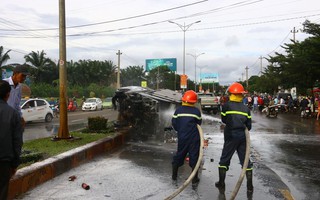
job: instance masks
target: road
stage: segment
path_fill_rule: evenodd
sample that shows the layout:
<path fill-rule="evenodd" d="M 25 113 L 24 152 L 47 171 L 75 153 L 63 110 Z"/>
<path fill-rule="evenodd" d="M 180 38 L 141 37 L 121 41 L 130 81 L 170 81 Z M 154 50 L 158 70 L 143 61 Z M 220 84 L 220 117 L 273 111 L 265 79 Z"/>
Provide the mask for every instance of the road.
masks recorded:
<path fill-rule="evenodd" d="M 128 141 L 127 145 L 118 151 L 95 159 L 91 162 L 69 171 L 27 193 L 22 199 L 157 199 L 163 199 L 175 191 L 186 179 L 190 173 L 190 168 L 186 165 L 179 169 L 178 183 L 171 182 L 171 159 L 176 147 L 176 143 L 164 143 L 159 137 L 151 135 L 148 140 L 141 140 L 134 138 Z M 314 119 L 302 119 L 297 115 L 281 114 L 276 118 L 267 118 L 260 113 L 253 113 L 253 128 L 250 132 L 251 142 L 251 158 L 254 163 L 254 192 L 252 196 L 246 194 L 245 183 L 240 189 L 236 199 L 260 199 L 272 200 L 285 199 L 314 200 L 320 197 L 320 185 L 318 177 L 320 176 L 320 162 L 319 158 L 320 150 L 320 123 Z M 240 166 L 236 153 L 232 159 L 230 169 L 227 173 L 225 193 L 220 193 L 214 186 L 214 182 L 218 180 L 218 163 L 223 145 L 223 137 L 220 120 L 217 116 L 203 115 L 203 129 L 205 138 L 209 140 L 209 146 L 204 149 L 204 156 L 199 185 L 195 188 L 189 186 L 175 199 L 229 199 L 240 174 Z M 91 186 L 90 190 L 85 190 L 80 187 L 83 181 Z M 78 176 L 76 180 L 72 182 L 68 181 L 68 177 L 72 175 Z"/>
<path fill-rule="evenodd" d="M 69 131 L 75 131 L 83 128 L 87 126 L 88 121 L 88 117 L 102 116 L 110 120 L 115 120 L 117 117 L 117 111 L 115 111 L 111 109 L 102 109 L 104 110 L 92 111 L 87 111 L 85 112 L 78 110 L 74 112 L 68 112 L 68 123 Z M 48 122 L 48 123 L 41 121 L 30 122 L 26 124 L 26 125 L 23 137 L 24 141 L 32 140 L 34 139 L 53 136 L 57 134 L 59 127 L 59 122 L 60 124 L 59 118 L 54 118 L 52 122 Z"/>

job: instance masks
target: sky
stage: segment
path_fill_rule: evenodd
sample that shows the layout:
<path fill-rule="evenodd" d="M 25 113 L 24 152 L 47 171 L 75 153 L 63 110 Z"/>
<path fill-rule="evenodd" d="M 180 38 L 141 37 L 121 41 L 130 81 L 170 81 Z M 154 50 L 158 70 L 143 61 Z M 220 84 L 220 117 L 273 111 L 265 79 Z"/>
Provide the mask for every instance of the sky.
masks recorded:
<path fill-rule="evenodd" d="M 251 76 L 260 75 L 267 63 L 265 57 L 273 56 L 275 52 L 285 53 L 281 46 L 294 40 L 302 41 L 309 36 L 300 31 L 305 20 L 320 24 L 320 0 L 189 0 L 89 0 L 66 0 L 65 5 L 66 12 L 67 60 L 111 60 L 117 66 L 118 58 L 116 54 L 120 49 L 120 68 L 123 69 L 129 66 L 145 66 L 145 59 L 177 58 L 177 73 L 182 74 L 184 69 L 187 76 L 193 81 L 196 75 L 198 83 L 200 73 L 217 73 L 219 77 L 219 84 L 226 85 L 236 81 L 242 81 Z M 44 51 L 49 58 L 56 62 L 59 60 L 59 0 L 10 0 L 1 3 L 2 10 L 0 20 L 0 45 L 4 47 L 4 51 L 11 50 L 9 54 L 11 58 L 6 64 L 15 63 L 24 63 L 24 56 L 33 51 Z M 185 67 L 182 66 L 185 58 Z M 185 49 L 185 57 L 182 55 Z"/>

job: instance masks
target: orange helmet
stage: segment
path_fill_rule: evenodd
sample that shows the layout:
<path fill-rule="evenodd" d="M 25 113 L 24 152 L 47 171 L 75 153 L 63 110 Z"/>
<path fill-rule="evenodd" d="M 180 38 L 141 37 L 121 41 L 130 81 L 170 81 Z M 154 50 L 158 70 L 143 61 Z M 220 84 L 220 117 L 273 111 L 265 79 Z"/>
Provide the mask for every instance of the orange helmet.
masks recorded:
<path fill-rule="evenodd" d="M 229 86 L 228 91 L 229 93 L 234 94 L 242 94 L 247 93 L 244 89 L 244 87 L 239 83 L 236 82 L 234 83 L 233 84 Z"/>
<path fill-rule="evenodd" d="M 196 103 L 197 101 L 197 95 L 193 90 L 189 90 L 185 92 L 181 100 L 188 103 Z"/>

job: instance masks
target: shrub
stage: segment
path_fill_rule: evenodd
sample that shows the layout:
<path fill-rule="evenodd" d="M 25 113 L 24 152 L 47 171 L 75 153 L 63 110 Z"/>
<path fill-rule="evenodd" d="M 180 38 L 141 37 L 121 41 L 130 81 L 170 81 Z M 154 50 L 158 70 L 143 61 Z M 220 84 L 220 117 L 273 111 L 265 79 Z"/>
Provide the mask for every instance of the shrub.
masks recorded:
<path fill-rule="evenodd" d="M 98 116 L 96 117 L 89 117 L 88 120 L 88 129 L 91 131 L 98 131 L 105 130 L 107 129 L 107 125 L 108 119 L 107 119 L 103 117 Z"/>

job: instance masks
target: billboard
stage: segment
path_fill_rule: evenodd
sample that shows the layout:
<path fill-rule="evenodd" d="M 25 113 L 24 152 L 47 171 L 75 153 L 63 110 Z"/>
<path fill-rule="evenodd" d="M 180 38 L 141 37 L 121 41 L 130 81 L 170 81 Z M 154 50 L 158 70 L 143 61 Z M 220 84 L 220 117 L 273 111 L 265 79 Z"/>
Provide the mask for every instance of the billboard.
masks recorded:
<path fill-rule="evenodd" d="M 219 82 L 219 78 L 218 73 L 204 73 L 200 74 L 200 79 L 201 83 L 217 83 Z"/>
<path fill-rule="evenodd" d="M 146 70 L 147 72 L 151 70 L 160 66 L 168 66 L 168 68 L 172 71 L 176 71 L 177 69 L 177 62 L 176 58 L 163 58 L 161 59 L 146 59 Z"/>

